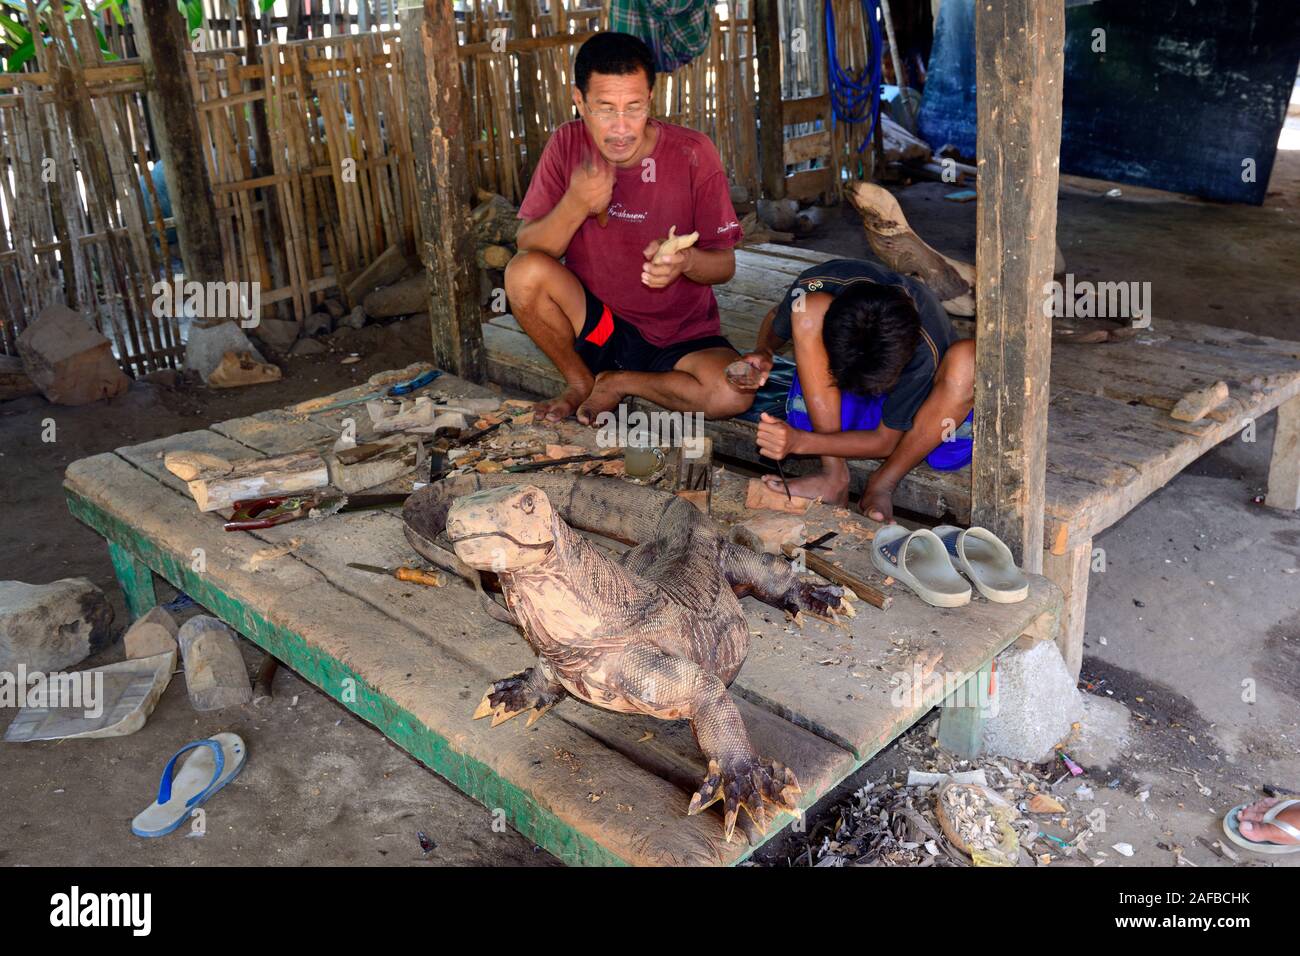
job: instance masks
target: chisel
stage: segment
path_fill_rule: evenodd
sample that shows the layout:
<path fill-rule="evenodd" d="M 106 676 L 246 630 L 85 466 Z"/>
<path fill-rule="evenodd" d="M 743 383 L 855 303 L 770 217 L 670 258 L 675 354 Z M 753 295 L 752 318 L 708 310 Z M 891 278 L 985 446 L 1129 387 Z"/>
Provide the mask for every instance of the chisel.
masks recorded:
<path fill-rule="evenodd" d="M 394 578 L 401 581 L 433 587 L 443 587 L 446 582 L 446 577 L 440 572 L 409 567 L 387 568 L 357 563 L 347 563 L 348 567 Z"/>

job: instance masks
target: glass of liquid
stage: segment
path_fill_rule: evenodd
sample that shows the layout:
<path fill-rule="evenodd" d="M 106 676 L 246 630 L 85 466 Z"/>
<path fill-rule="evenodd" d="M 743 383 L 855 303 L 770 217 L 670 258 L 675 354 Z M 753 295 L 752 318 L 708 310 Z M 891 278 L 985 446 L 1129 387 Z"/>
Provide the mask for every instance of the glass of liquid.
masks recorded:
<path fill-rule="evenodd" d="M 663 451 L 655 445 L 648 430 L 640 429 L 629 432 L 624 449 L 625 474 L 632 477 L 643 478 L 651 476 L 665 464 L 666 457 Z"/>

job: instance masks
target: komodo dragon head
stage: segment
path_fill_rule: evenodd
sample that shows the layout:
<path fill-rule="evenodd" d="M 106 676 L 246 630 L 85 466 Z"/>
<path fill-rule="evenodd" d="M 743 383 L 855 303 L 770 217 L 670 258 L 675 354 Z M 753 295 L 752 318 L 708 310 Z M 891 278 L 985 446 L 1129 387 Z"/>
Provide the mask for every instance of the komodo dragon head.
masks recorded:
<path fill-rule="evenodd" d="M 540 563 L 548 556 L 554 543 L 554 514 L 550 501 L 542 490 L 532 485 L 511 485 L 481 491 L 458 498 L 448 512 L 446 529 L 458 558 L 474 568 L 499 572 L 514 571 Z"/>

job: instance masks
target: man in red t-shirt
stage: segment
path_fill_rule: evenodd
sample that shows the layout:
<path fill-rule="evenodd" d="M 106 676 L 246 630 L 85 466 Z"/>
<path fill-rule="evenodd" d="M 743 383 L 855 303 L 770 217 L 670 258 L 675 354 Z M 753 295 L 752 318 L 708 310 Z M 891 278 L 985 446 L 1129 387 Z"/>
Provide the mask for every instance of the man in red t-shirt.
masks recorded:
<path fill-rule="evenodd" d="M 576 57 L 574 103 L 583 118 L 564 124 L 549 139 L 519 211 L 518 254 L 506 269 L 506 291 L 516 320 L 564 376 L 567 386 L 559 396 L 537 404 L 537 417 L 556 421 L 576 412 L 579 421 L 592 425 L 601 412 L 613 410 L 626 395 L 641 396 L 674 411 L 698 411 L 718 419 L 746 411 L 753 397 L 728 385 L 723 370 L 740 356 L 721 333 L 718 306 L 710 286 L 730 280 L 735 268 L 733 248 L 742 236 L 719 155 L 706 135 L 648 117 L 656 67 L 643 41 L 623 33 L 600 33 L 583 44 Z M 694 246 L 668 256 L 656 254 L 672 226 L 678 235 L 700 234 Z"/>

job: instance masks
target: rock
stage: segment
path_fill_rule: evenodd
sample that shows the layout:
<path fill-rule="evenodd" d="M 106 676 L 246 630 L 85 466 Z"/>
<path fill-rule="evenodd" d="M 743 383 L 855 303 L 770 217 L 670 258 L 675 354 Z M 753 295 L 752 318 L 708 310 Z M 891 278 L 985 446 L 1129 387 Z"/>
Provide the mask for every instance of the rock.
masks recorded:
<path fill-rule="evenodd" d="M 64 305 L 55 303 L 43 309 L 36 320 L 19 335 L 17 343 L 23 366 L 32 384 L 52 403 L 66 405 L 82 405 L 118 395 L 129 387 L 130 379 L 119 368 L 108 339 L 93 329 L 78 313 Z"/>
<path fill-rule="evenodd" d="M 353 306 L 360 304 L 366 296 L 377 288 L 394 283 L 408 270 L 409 262 L 401 246 L 392 245 L 359 273 L 344 284 L 344 290 L 347 302 Z"/>
<path fill-rule="evenodd" d="M 23 366 L 22 359 L 15 355 L 0 355 L 0 401 L 8 400 L 40 394 L 40 391 L 33 382 Z"/>
<path fill-rule="evenodd" d="M 338 325 L 341 327 L 356 330 L 363 328 L 367 321 L 367 315 L 363 306 L 356 306 L 349 314 L 344 317 L 339 319 Z"/>
<path fill-rule="evenodd" d="M 298 341 L 290 352 L 290 356 L 297 357 L 310 356 L 325 353 L 327 348 L 324 344 L 314 339 L 305 338 Z"/>
<path fill-rule="evenodd" d="M 197 371 L 206 383 L 211 374 L 222 364 L 226 352 L 249 353 L 254 361 L 265 364 L 265 358 L 250 341 L 238 324 L 231 320 L 214 325 L 203 326 L 196 323 L 190 327 L 186 348 L 185 368 Z"/>
<path fill-rule="evenodd" d="M 300 330 L 298 322 L 263 317 L 253 331 L 258 339 L 272 349 L 281 352 L 287 352 L 298 338 Z"/>
<path fill-rule="evenodd" d="M 303 337 L 313 337 L 327 334 L 333 330 L 333 320 L 330 314 L 324 311 L 311 313 L 304 321 L 302 331 Z"/>
<path fill-rule="evenodd" d="M 0 581 L 0 671 L 13 672 L 20 663 L 30 670 L 46 672 L 71 666 L 102 649 L 109 642 L 113 612 L 102 591 L 86 578 L 68 578 L 41 585 L 12 581 Z"/>
<path fill-rule="evenodd" d="M 790 199 L 773 200 L 769 199 L 758 199 L 756 207 L 757 216 L 765 225 L 772 229 L 783 232 L 790 232 L 794 228 L 799 207 L 797 201 Z"/>
<path fill-rule="evenodd" d="M 750 202 L 750 197 L 748 189 L 743 185 L 734 183 L 729 185 L 729 194 L 732 201 L 733 205 L 742 205 Z"/>
<path fill-rule="evenodd" d="M 218 366 L 207 378 L 207 384 L 214 388 L 225 388 L 259 384 L 277 381 L 281 378 L 281 370 L 275 365 L 255 360 L 249 352 L 238 353 L 226 352 Z"/>
<path fill-rule="evenodd" d="M 136 381 L 161 386 L 168 388 L 177 388 L 181 381 L 181 373 L 175 369 L 166 368 L 154 370 L 141 376 Z"/>
<path fill-rule="evenodd" d="M 342 302 L 337 299 L 327 299 L 323 304 L 323 310 L 329 314 L 333 320 L 340 320 L 347 312 L 347 308 Z"/>
<path fill-rule="evenodd" d="M 125 633 L 123 639 L 124 648 L 127 658 L 131 659 L 148 657 L 164 653 L 175 653 L 178 649 L 176 641 L 178 626 L 171 614 L 161 607 L 156 606 L 132 624 Z"/>
<path fill-rule="evenodd" d="M 188 695 L 195 710 L 206 711 L 241 705 L 252 701 L 252 689 L 248 673 L 234 633 L 221 620 L 205 615 L 199 615 L 188 620 L 179 630 L 178 642 L 183 660 Z"/>
<path fill-rule="evenodd" d="M 385 318 L 413 314 L 427 307 L 429 299 L 429 291 L 426 275 L 420 274 L 379 289 L 367 295 L 363 301 L 364 311 L 370 318 Z"/>
<path fill-rule="evenodd" d="M 1081 719 L 1084 711 L 1082 697 L 1055 643 L 1051 641 L 1040 641 L 1025 649 L 1011 647 L 997 658 L 997 694 L 991 714 L 984 720 L 984 748 L 990 754 L 1037 763 L 1053 759 L 1055 745 L 1071 733 L 1073 724 Z"/>
<path fill-rule="evenodd" d="M 800 235 L 807 235 L 813 232 L 825 222 L 825 211 L 820 207 L 813 206 L 798 212 L 795 218 L 794 231 Z"/>

